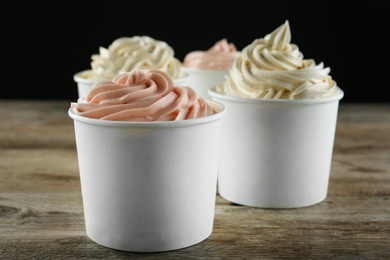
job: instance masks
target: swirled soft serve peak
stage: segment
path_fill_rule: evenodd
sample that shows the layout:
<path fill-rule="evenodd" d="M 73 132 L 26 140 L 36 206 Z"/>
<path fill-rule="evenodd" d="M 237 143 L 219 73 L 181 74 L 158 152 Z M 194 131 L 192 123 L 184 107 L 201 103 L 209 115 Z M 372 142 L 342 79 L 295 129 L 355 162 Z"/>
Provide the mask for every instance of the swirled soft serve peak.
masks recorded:
<path fill-rule="evenodd" d="M 217 86 L 216 91 L 227 95 L 247 98 L 268 99 L 313 99 L 338 95 L 341 91 L 337 84 L 329 74 L 331 69 L 324 66 L 323 62 L 317 63 L 312 59 L 304 59 L 303 55 L 296 44 L 291 43 L 291 34 L 289 22 L 286 19 L 285 23 L 263 38 L 256 39 L 242 50 L 240 55 L 235 61 L 226 80 Z"/>
<path fill-rule="evenodd" d="M 174 82 L 170 76 L 161 70 L 147 69 L 149 70 L 135 69 L 128 72 L 122 72 L 115 76 L 112 81 L 99 81 L 94 84 L 87 98 L 79 98 L 78 102 L 70 104 L 73 112 L 82 116 L 91 118 L 118 121 L 148 122 L 155 121 L 173 121 L 204 117 L 214 114 L 214 108 L 201 97 L 189 86 L 175 86 Z"/>

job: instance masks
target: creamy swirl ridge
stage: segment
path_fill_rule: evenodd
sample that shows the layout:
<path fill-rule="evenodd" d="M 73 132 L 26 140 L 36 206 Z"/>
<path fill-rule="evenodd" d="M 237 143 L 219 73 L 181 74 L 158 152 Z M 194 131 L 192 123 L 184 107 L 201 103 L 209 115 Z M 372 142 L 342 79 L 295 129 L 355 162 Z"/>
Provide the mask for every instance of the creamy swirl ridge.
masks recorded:
<path fill-rule="evenodd" d="M 233 96 L 263 99 L 309 99 L 318 98 L 336 95 L 341 91 L 337 84 L 329 74 L 331 69 L 325 66 L 322 62 L 317 65 L 313 59 L 303 59 L 303 55 L 299 50 L 297 45 L 290 43 L 291 39 L 291 34 L 288 20 L 285 23 L 263 38 L 257 39 L 243 49 L 240 56 L 235 61 L 226 80 L 220 83 L 216 89 L 218 92 Z"/>
<path fill-rule="evenodd" d="M 174 55 L 174 50 L 166 42 L 157 40 L 147 36 L 134 36 L 132 37 L 122 37 L 117 39 L 110 44 L 108 48 L 100 47 L 99 50 L 99 54 L 92 55 L 91 67 L 95 78 L 95 80 L 112 80 L 113 77 L 119 73 L 124 71 L 128 72 L 136 68 L 143 69 L 158 69 L 165 72 L 174 79 L 185 76 L 181 70 L 181 63 Z"/>
<path fill-rule="evenodd" d="M 86 117 L 105 120 L 143 122 L 183 120 L 208 116 L 214 113 L 213 108 L 191 88 L 187 86 L 175 86 L 171 77 L 163 71 L 150 69 L 149 70 L 135 69 L 129 72 L 123 72 L 115 76 L 112 81 L 99 81 L 94 84 L 87 98 L 79 98 L 77 103 L 71 103 L 71 110 L 75 113 Z"/>
<path fill-rule="evenodd" d="M 233 43 L 228 43 L 227 39 L 223 39 L 215 43 L 211 48 L 206 51 L 193 51 L 189 53 L 184 57 L 183 66 L 185 67 L 199 69 L 227 70 L 230 69 L 234 61 L 240 54 L 236 47 Z"/>

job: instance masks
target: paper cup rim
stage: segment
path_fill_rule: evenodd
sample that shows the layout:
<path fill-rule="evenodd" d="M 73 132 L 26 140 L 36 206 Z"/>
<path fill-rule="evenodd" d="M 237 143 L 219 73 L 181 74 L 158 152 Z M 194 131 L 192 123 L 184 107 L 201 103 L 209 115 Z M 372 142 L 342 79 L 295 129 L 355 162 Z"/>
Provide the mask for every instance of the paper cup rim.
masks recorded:
<path fill-rule="evenodd" d="M 71 108 L 68 109 L 68 114 L 73 120 L 81 122 L 92 125 L 107 127 L 128 128 L 164 128 L 181 127 L 185 127 L 195 125 L 199 125 L 208 123 L 222 119 L 226 112 L 225 106 L 221 102 L 206 100 L 213 107 L 218 107 L 218 112 L 212 115 L 204 117 L 183 120 L 171 121 L 164 121 L 142 122 L 116 121 L 91 118 L 85 117 L 77 114 L 73 112 Z"/>
<path fill-rule="evenodd" d="M 211 97 L 226 101 L 231 101 L 240 103 L 261 104 L 279 104 L 302 105 L 307 105 L 314 104 L 325 103 L 342 100 L 344 93 L 342 89 L 337 95 L 319 98 L 311 99 L 262 99 L 250 98 L 231 96 L 219 93 L 215 90 L 216 86 L 214 86 L 208 89 L 208 93 Z"/>
<path fill-rule="evenodd" d="M 100 80 L 96 80 L 88 78 L 82 76 L 83 74 L 86 75 L 91 74 L 89 75 L 93 76 L 93 71 L 89 69 L 90 70 L 86 70 L 80 71 L 78 72 L 73 75 L 73 78 L 75 82 L 88 83 L 94 83 L 98 81 Z M 177 78 L 172 78 L 173 81 L 180 81 L 187 80 L 188 76 L 189 78 L 189 73 L 185 71 L 183 71 L 183 75 Z"/>
<path fill-rule="evenodd" d="M 74 74 L 73 78 L 75 82 L 88 83 L 95 83 L 96 81 L 97 80 L 89 79 L 81 76 L 84 74 L 93 74 L 92 70 L 82 70 L 84 71 L 80 71 Z"/>

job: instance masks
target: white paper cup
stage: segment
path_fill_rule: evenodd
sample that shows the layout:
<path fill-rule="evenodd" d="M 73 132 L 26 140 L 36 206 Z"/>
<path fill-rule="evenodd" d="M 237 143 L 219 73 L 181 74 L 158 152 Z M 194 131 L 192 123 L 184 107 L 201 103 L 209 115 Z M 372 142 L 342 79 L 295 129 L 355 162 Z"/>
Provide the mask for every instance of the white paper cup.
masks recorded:
<path fill-rule="evenodd" d="M 93 74 L 92 70 L 84 70 L 74 74 L 73 78 L 76 83 L 77 83 L 78 93 L 78 97 L 81 98 L 86 98 L 96 80 L 90 79 L 93 78 Z"/>
<path fill-rule="evenodd" d="M 217 93 L 213 87 L 209 92 L 213 100 L 224 104 L 227 112 L 222 121 L 221 150 L 218 183 L 218 193 L 225 199 L 231 202 L 242 205 L 265 208 L 294 208 L 308 206 L 319 203 L 325 199 L 327 195 L 338 110 L 339 100 L 343 97 L 343 93 L 333 97 L 315 100 L 266 100 L 250 99 L 227 96 Z"/>
<path fill-rule="evenodd" d="M 138 252 L 159 252 L 179 249 L 194 245 L 206 239 L 211 235 L 213 228 L 215 206 L 221 119 L 225 113 L 223 105 L 209 101 L 221 111 L 209 117 L 177 121 L 161 122 L 118 122 L 86 118 L 75 114 L 69 109 L 68 114 L 74 121 L 81 186 L 85 220 L 87 234 L 90 239 L 103 246 L 119 250 Z"/>
<path fill-rule="evenodd" d="M 87 98 L 88 95 L 92 87 L 97 81 L 98 80 L 93 80 L 94 76 L 94 74 L 92 70 L 84 70 L 74 74 L 73 78 L 76 83 L 77 83 L 78 93 L 78 97 L 81 98 Z M 190 86 L 188 85 L 192 82 L 189 81 L 188 73 L 184 72 L 184 76 L 180 78 L 174 79 L 173 78 L 174 84 L 175 86 L 179 85 L 183 85 Z"/>
<path fill-rule="evenodd" d="M 190 86 L 201 96 L 206 99 L 211 99 L 211 97 L 208 93 L 209 88 L 218 84 L 226 79 L 225 76 L 229 74 L 229 70 L 215 70 L 199 69 L 195 69 L 184 67 L 181 69 L 189 75 L 188 80 Z"/>

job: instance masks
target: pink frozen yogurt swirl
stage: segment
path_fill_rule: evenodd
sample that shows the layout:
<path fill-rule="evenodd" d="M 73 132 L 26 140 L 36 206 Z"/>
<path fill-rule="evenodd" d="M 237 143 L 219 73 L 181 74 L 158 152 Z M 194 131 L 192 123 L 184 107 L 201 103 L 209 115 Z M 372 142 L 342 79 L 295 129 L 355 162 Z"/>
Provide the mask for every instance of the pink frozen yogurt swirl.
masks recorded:
<path fill-rule="evenodd" d="M 226 70 L 230 69 L 234 61 L 240 54 L 236 47 L 233 43 L 228 43 L 227 39 L 222 39 L 209 49 L 206 51 L 195 51 L 188 53 L 185 57 L 182 65 L 188 68 L 203 69 Z"/>
<path fill-rule="evenodd" d="M 82 116 L 91 118 L 118 121 L 148 122 L 157 121 L 170 121 L 190 119 L 208 116 L 214 113 L 213 108 L 189 86 L 175 86 L 171 77 L 163 71 L 157 70 L 149 70 L 135 69 L 129 72 L 123 72 L 115 76 L 112 81 L 98 81 L 92 88 L 87 98 L 79 98 L 77 102 L 71 104 L 72 111 Z"/>

